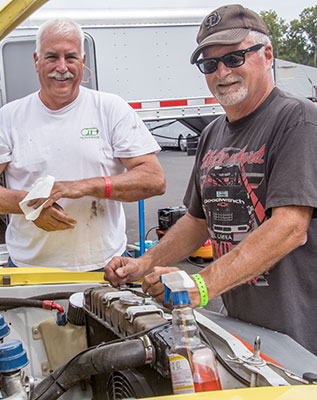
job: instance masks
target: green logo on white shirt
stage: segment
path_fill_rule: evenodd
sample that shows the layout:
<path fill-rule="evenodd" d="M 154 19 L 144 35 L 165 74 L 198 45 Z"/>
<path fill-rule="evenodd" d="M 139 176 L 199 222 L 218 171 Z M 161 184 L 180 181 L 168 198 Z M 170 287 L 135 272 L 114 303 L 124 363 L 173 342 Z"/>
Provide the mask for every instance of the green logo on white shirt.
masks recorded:
<path fill-rule="evenodd" d="M 83 128 L 80 133 L 81 134 L 81 138 L 84 139 L 95 138 L 99 138 L 99 132 L 98 128 Z"/>

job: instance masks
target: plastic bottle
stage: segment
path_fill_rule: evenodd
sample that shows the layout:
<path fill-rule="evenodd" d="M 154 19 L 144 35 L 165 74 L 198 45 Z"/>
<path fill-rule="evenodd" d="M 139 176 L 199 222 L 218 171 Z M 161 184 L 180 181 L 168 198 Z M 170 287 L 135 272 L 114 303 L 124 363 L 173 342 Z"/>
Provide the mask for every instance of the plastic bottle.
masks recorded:
<path fill-rule="evenodd" d="M 210 347 L 201 341 L 198 326 L 192 309 L 189 305 L 190 301 L 187 289 L 195 286 L 194 281 L 183 271 L 177 271 L 171 273 L 162 275 L 161 280 L 165 286 L 165 302 L 169 303 L 170 293 L 172 291 L 172 302 L 173 306 L 172 317 L 172 346 L 169 353 L 169 360 L 174 394 L 182 394 L 222 389 L 217 369 L 215 356 Z"/>

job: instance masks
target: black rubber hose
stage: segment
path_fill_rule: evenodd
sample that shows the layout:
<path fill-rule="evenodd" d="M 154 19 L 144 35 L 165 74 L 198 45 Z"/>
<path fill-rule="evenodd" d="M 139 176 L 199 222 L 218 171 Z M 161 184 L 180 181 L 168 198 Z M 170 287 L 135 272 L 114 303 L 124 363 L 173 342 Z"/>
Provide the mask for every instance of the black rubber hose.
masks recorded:
<path fill-rule="evenodd" d="M 146 359 L 146 351 L 142 339 L 134 339 L 90 349 L 74 357 L 71 361 L 60 367 L 37 385 L 34 390 L 31 396 L 31 400 L 53 400 L 57 399 L 70 388 L 80 381 L 89 376 L 105 373 L 109 373 L 113 371 L 127 369 L 145 365 Z"/>
<path fill-rule="evenodd" d="M 33 307 L 42 308 L 43 301 L 41 300 L 36 300 L 20 298 L 0 298 L 0 305 L 4 310 L 9 308 L 7 307 Z"/>
<path fill-rule="evenodd" d="M 1 298 L 0 296 L 0 311 L 3 311 L 20 307 L 40 307 L 29 302 L 29 300 L 53 300 L 51 301 L 57 300 L 68 299 L 74 292 L 58 292 L 56 293 L 50 293 L 34 296 L 27 298 Z"/>

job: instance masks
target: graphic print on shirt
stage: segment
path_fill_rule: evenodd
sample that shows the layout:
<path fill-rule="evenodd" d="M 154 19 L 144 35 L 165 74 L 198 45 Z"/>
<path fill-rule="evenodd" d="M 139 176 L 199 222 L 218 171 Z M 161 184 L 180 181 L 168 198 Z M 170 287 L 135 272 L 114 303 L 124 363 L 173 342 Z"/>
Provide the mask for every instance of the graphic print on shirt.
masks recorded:
<path fill-rule="evenodd" d="M 261 149 L 255 152 L 246 152 L 246 147 L 242 149 L 236 148 L 226 148 L 219 150 L 210 150 L 203 159 L 201 167 L 201 190 L 203 203 L 203 207 L 207 222 L 213 248 L 214 260 L 227 253 L 262 223 L 266 220 L 265 210 L 255 191 L 260 187 L 264 177 L 264 156 L 265 144 Z M 256 284 L 258 279 L 250 283 Z"/>

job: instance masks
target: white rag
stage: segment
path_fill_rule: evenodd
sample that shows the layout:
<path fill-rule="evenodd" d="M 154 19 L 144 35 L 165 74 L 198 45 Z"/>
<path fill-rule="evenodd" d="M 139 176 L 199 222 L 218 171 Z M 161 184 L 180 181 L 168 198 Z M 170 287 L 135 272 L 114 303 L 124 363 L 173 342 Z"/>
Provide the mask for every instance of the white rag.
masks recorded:
<path fill-rule="evenodd" d="M 49 175 L 45 177 L 37 179 L 33 185 L 31 190 L 26 196 L 19 204 L 27 220 L 33 221 L 38 218 L 41 212 L 43 207 L 47 201 L 47 199 L 39 208 L 35 209 L 26 205 L 31 200 L 42 198 L 48 198 L 49 197 L 55 181 L 55 178 Z"/>

